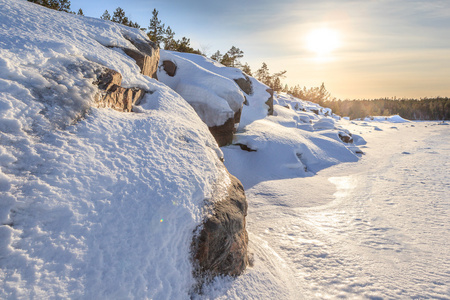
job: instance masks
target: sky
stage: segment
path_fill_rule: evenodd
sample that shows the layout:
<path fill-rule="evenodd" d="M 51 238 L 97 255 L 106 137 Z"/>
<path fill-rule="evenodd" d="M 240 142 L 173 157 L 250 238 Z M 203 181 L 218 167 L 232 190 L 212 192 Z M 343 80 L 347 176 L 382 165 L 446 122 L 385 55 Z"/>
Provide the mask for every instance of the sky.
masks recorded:
<path fill-rule="evenodd" d="M 210 56 L 219 49 L 222 54 L 235 45 L 245 53 L 240 62 L 249 64 L 254 73 L 265 61 L 271 73 L 287 70 L 286 77 L 282 80 L 283 84 L 311 87 L 318 86 L 323 82 L 332 96 L 341 99 L 363 99 L 384 97 L 411 98 L 450 96 L 450 0 L 342 0 L 338 1 L 324 0 L 307 1 L 303 0 L 238 0 L 217 1 L 205 0 L 99 0 L 95 1 L 81 0 L 71 0 L 71 10 L 76 11 L 81 7 L 86 16 L 100 17 L 106 9 L 111 13 L 119 6 L 124 9 L 128 18 L 146 28 L 155 7 L 159 12 L 159 18 L 176 33 L 175 38 L 189 37 L 192 45 Z"/>

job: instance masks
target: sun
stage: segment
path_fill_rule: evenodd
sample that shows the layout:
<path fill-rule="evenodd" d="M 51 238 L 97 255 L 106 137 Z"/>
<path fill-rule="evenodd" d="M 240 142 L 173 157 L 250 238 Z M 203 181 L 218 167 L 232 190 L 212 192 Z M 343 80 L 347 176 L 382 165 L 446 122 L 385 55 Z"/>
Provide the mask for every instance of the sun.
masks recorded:
<path fill-rule="evenodd" d="M 329 54 L 339 47 L 340 42 L 339 41 L 339 35 L 337 31 L 332 29 L 324 28 L 320 28 L 314 30 L 310 32 L 306 39 L 306 45 L 307 49 L 315 53 L 319 56 L 323 56 Z"/>

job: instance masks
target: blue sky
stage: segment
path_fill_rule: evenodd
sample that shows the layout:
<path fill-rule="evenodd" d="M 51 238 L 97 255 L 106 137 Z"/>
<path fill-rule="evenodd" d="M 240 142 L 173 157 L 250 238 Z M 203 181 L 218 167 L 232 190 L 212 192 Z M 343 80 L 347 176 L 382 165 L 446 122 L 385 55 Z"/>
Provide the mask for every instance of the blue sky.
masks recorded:
<path fill-rule="evenodd" d="M 287 69 L 287 77 L 283 82 L 289 85 L 318 86 L 323 82 L 334 97 L 344 99 L 349 98 L 450 96 L 450 0 L 363 0 L 346 0 L 334 1 L 326 0 L 304 1 L 280 0 L 276 1 L 262 0 L 219 1 L 143 0 L 99 0 L 95 1 L 71 0 L 71 8 L 75 11 L 81 7 L 87 16 L 98 17 L 107 9 L 111 13 L 119 6 L 123 8 L 129 18 L 147 28 L 153 8 L 158 9 L 160 19 L 174 30 L 178 39 L 185 36 L 191 39 L 192 46 L 206 52 L 209 56 L 219 49 L 223 54 L 233 45 L 244 51 L 242 62 L 248 62 L 254 72 L 265 61 L 273 73 Z M 339 38 L 339 47 L 323 56 L 307 49 L 307 37 L 318 28 L 325 28 L 336 33 Z"/>

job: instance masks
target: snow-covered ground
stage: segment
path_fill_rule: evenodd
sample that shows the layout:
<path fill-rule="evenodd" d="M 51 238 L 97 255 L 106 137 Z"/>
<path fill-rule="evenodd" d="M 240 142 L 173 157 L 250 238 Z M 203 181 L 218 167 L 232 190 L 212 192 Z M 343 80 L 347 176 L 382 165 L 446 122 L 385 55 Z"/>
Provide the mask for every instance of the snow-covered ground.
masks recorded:
<path fill-rule="evenodd" d="M 110 22 L 55 11 L 21 0 L 0 0 L 0 299 L 185 299 L 195 283 L 190 253 L 193 233 L 206 216 L 205 202 L 218 192 L 218 183 L 227 184 L 226 170 L 221 161 L 222 153 L 206 126 L 187 102 L 167 86 L 142 74 L 134 61 L 119 49 L 105 46 L 120 46 L 133 47 L 123 36 L 145 39 L 143 32 Z M 97 88 L 93 83 L 101 66 L 119 71 L 124 76 L 123 85 L 140 87 L 150 91 L 133 113 L 123 113 L 108 109 L 99 109 L 92 105 Z"/>
<path fill-rule="evenodd" d="M 198 98 L 216 103 L 208 116 L 215 122 L 222 112 L 228 119 L 244 99 L 233 79 L 242 78 L 242 72 L 197 55 L 162 52 L 162 57 L 175 61 L 180 68 L 177 78 L 170 78 L 159 70 L 160 82 L 143 75 L 134 61 L 119 48 L 133 46 L 124 36 L 145 40 L 144 32 L 106 21 L 53 11 L 22 0 L 0 0 L 0 299 L 36 299 L 59 298 L 86 299 L 212 299 L 431 298 L 450 298 L 448 237 L 449 231 L 449 126 L 420 122 L 408 122 L 397 116 L 356 121 L 341 120 L 328 109 L 284 94 L 274 94 L 274 116 L 267 116 L 269 93 L 265 85 L 250 77 L 253 92 L 245 96 L 241 119 L 233 145 L 220 149 L 202 121 L 186 100 L 193 102 Z M 252 264 L 241 277 L 217 278 L 198 295 L 192 292 L 196 282 L 192 275 L 191 246 L 193 232 L 206 216 L 205 201 L 210 203 L 228 182 L 222 154 L 228 170 L 243 182 L 249 202 L 248 226 Z M 150 91 L 131 114 L 96 108 L 93 102 L 97 89 L 93 83 L 104 66 L 123 74 L 122 86 L 143 88 Z M 343 143 L 344 138 L 353 139 L 353 143 Z"/>
<path fill-rule="evenodd" d="M 406 122 L 400 123 L 361 121 L 351 122 L 342 120 L 346 127 L 364 137 L 368 144 L 361 148 L 366 154 L 357 162 L 339 164 L 320 171 L 313 177 L 297 178 L 260 182 L 246 191 L 249 203 L 248 229 L 254 258 L 254 266 L 236 280 L 220 279 L 210 286 L 208 298 L 221 299 L 332 299 L 340 298 L 355 299 L 450 299 L 450 177 L 450 126 L 441 126 L 436 122 Z"/>

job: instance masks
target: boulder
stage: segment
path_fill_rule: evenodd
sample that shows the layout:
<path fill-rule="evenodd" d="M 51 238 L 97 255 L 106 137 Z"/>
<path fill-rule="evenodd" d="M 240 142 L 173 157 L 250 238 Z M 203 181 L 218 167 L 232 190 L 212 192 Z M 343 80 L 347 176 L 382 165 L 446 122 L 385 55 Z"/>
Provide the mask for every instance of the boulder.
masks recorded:
<path fill-rule="evenodd" d="M 138 40 L 125 36 L 126 39 L 132 43 L 135 47 L 135 49 L 125 48 L 121 48 L 125 53 L 136 61 L 136 63 L 140 68 L 142 74 L 157 79 L 157 70 L 160 56 L 159 49 L 153 42 L 149 41 L 142 40 Z"/>
<path fill-rule="evenodd" d="M 242 108 L 238 110 L 238 111 L 234 113 L 234 117 L 229 119 L 222 125 L 208 127 L 211 133 L 217 142 L 219 146 L 220 147 L 224 146 L 229 145 L 232 143 L 234 134 L 236 131 L 237 125 L 239 124 L 241 116 L 242 110 Z"/>
<path fill-rule="evenodd" d="M 266 89 L 266 90 L 270 95 L 269 99 L 264 103 L 269 106 L 268 113 L 268 115 L 273 115 L 274 111 L 273 106 L 273 89 Z"/>
<path fill-rule="evenodd" d="M 98 77 L 96 82 L 93 83 L 99 86 L 99 92 L 96 96 L 96 103 L 98 107 L 112 108 L 119 111 L 127 112 L 131 112 L 133 105 L 137 105 L 146 93 L 143 89 L 137 88 L 126 88 L 119 86 L 121 85 L 122 77 L 120 73 L 110 69 L 105 69 Z"/>
<path fill-rule="evenodd" d="M 211 133 L 217 142 L 219 146 L 220 147 L 225 146 L 231 144 L 233 140 L 233 136 L 236 130 L 235 129 L 235 120 L 234 118 L 230 118 L 222 125 L 208 127 Z"/>
<path fill-rule="evenodd" d="M 249 77 L 244 74 L 242 74 L 246 77 L 242 78 L 234 79 L 234 80 L 241 90 L 248 95 L 249 95 L 253 94 L 253 90 L 252 83 Z"/>
<path fill-rule="evenodd" d="M 353 139 L 352 134 L 348 132 L 340 131 L 338 134 L 340 139 L 345 143 L 353 143 Z"/>
<path fill-rule="evenodd" d="M 177 67 L 177 66 L 173 61 L 169 60 L 164 60 L 162 66 L 165 71 L 169 76 L 174 77 L 176 73 Z"/>
<path fill-rule="evenodd" d="M 241 274 L 245 269 L 249 263 L 247 248 L 248 246 L 248 235 L 246 229 L 246 218 L 248 205 L 246 199 L 243 186 L 239 180 L 228 173 L 231 182 L 228 186 L 227 190 L 224 194 L 224 198 L 214 203 L 212 215 L 203 222 L 201 232 L 194 236 L 192 244 L 195 266 L 195 275 L 201 278 L 220 275 L 227 275 L 236 276 Z"/>

